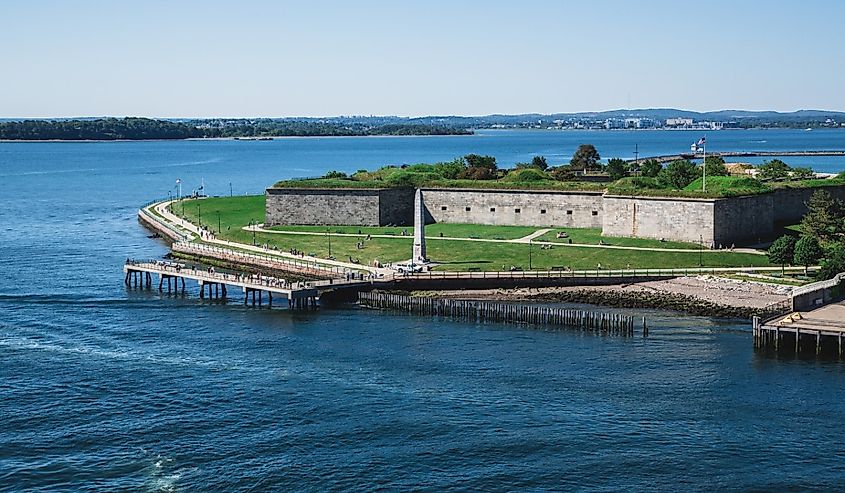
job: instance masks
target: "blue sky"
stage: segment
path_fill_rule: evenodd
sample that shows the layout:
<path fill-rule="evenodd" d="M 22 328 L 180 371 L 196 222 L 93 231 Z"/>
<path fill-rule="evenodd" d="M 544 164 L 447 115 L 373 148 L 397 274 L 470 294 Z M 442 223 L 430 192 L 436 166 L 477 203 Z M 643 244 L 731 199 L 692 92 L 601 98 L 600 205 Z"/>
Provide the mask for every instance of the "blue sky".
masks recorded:
<path fill-rule="evenodd" d="M 258 116 L 316 116 L 362 114 L 419 115 L 590 111 L 631 107 L 676 107 L 702 111 L 728 108 L 790 110 L 814 108 L 845 111 L 842 19 L 845 2 L 812 0 L 794 1 L 539 1 L 295 1 L 90 1 L 0 0 L 0 117 L 50 117 L 96 115 L 169 117 Z"/>

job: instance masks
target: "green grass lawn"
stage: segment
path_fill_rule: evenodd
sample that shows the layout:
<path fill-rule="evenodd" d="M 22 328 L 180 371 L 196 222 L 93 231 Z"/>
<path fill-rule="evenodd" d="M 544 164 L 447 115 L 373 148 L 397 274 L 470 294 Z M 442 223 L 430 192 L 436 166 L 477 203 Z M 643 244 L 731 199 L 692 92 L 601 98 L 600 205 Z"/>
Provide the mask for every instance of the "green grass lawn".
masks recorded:
<path fill-rule="evenodd" d="M 262 222 L 264 215 L 264 196 L 244 196 L 182 201 L 171 208 L 177 215 L 181 214 L 183 205 L 185 217 L 196 224 L 202 215 L 202 223 L 214 231 L 218 230 L 218 213 L 222 231 L 217 237 L 247 244 L 269 245 L 283 251 L 294 249 L 323 258 L 329 257 L 329 241 L 332 255 L 337 259 L 348 261 L 350 257 L 368 265 L 375 259 L 383 263 L 407 260 L 411 256 L 412 236 L 398 236 L 403 228 L 369 228 L 349 226 L 332 226 L 329 231 L 356 234 L 361 229 L 361 236 L 305 235 L 270 233 L 254 233 L 241 229 L 252 221 Z M 670 268 L 697 267 L 699 263 L 699 252 L 657 252 L 592 248 L 572 246 L 555 246 L 550 250 L 543 250 L 537 245 L 446 240 L 435 239 L 427 243 L 428 256 L 434 261 L 442 263 L 439 270 L 495 270 L 508 269 L 513 266 L 529 269 L 529 247 L 531 251 L 531 267 L 535 269 L 547 269 L 555 267 L 568 267 L 574 269 L 594 269 L 599 264 L 606 269 L 637 268 Z M 512 239 L 521 237 L 542 228 L 515 226 L 496 226 L 449 224 L 435 224 L 426 227 L 427 237 L 437 237 L 441 231 L 446 237 L 467 237 Z M 600 237 L 608 244 L 631 246 L 656 246 L 664 248 L 690 248 L 690 244 L 625 238 L 602 238 L 598 229 L 567 229 L 574 243 L 598 244 Z M 704 266 L 752 266 L 769 265 L 766 256 L 704 250 L 701 256 Z M 383 234 L 387 230 L 396 232 L 397 238 L 375 238 L 365 241 L 366 234 Z M 326 227 L 284 227 L 289 230 L 325 232 Z M 365 248 L 357 249 L 357 243 L 363 239 Z M 557 241 L 553 233 L 549 233 L 550 241 Z"/>
<path fill-rule="evenodd" d="M 600 241 L 607 245 L 633 247 L 673 249 L 698 249 L 700 245 L 693 243 L 689 243 L 670 241 L 661 242 L 660 240 L 636 238 L 614 237 L 602 236 L 600 228 L 554 228 L 552 231 L 541 236 L 536 240 L 563 243 L 567 243 L 570 238 L 573 244 L 581 244 L 598 245 Z M 556 238 L 557 232 L 565 232 L 570 236 L 567 238 Z"/>
<path fill-rule="evenodd" d="M 494 226 L 467 224 L 430 224 L 425 227 L 426 237 L 431 238 L 443 237 L 462 238 L 497 239 L 515 239 L 523 237 L 536 231 L 541 228 L 529 226 Z M 402 237 L 404 231 L 408 237 L 413 235 L 413 227 L 407 226 L 379 227 L 353 226 L 318 226 L 296 225 L 286 225 L 268 228 L 277 231 L 287 231 L 325 233 L 327 231 L 338 234 L 385 235 Z"/>

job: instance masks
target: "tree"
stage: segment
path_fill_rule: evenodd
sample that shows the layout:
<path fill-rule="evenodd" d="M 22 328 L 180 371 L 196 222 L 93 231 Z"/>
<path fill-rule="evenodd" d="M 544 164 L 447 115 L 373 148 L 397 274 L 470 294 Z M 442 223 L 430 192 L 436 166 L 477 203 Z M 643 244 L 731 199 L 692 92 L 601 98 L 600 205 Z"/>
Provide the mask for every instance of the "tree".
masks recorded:
<path fill-rule="evenodd" d="M 471 166 L 462 171 L 458 174 L 457 178 L 461 179 L 480 180 L 491 180 L 496 178 L 496 172 L 487 167 L 477 166 Z"/>
<path fill-rule="evenodd" d="M 433 164 L 433 172 L 440 174 L 443 178 L 450 179 L 456 179 L 460 173 L 466 169 L 466 162 L 462 159 L 457 159 L 447 162 L 441 162 Z"/>
<path fill-rule="evenodd" d="M 687 160 L 676 160 L 671 163 L 664 169 L 658 173 L 658 181 L 676 189 L 682 189 L 688 185 L 698 177 L 699 173 L 697 168 L 694 164 Z"/>
<path fill-rule="evenodd" d="M 648 159 L 640 165 L 640 169 L 642 176 L 656 178 L 663 167 L 661 163 L 654 159 Z"/>
<path fill-rule="evenodd" d="M 463 157 L 466 162 L 468 167 L 475 168 L 486 168 L 494 172 L 497 170 L 496 158 L 492 156 L 483 156 L 475 154 L 469 154 Z"/>
<path fill-rule="evenodd" d="M 609 160 L 607 165 L 606 170 L 611 179 L 615 181 L 624 177 L 628 175 L 628 166 L 626 162 L 618 158 L 614 158 Z"/>
<path fill-rule="evenodd" d="M 845 206 L 841 200 L 835 198 L 825 190 L 817 190 L 806 203 L 808 210 L 801 222 L 801 230 L 803 234 L 814 237 L 823 242 L 828 242 L 838 238 L 845 233 Z"/>
<path fill-rule="evenodd" d="M 829 250 L 824 261 L 822 262 L 821 267 L 817 275 L 817 280 L 825 280 L 830 279 L 840 273 L 845 272 L 845 244 L 839 243 L 835 243 Z"/>
<path fill-rule="evenodd" d="M 548 164 L 546 158 L 543 156 L 534 156 L 531 162 L 531 166 L 538 169 L 545 172 L 548 168 Z"/>
<path fill-rule="evenodd" d="M 552 168 L 549 172 L 550 176 L 554 179 L 558 181 L 571 181 L 577 179 L 570 165 L 563 165 Z"/>
<path fill-rule="evenodd" d="M 570 165 L 573 170 L 580 170 L 587 171 L 599 168 L 600 155 L 596 149 L 592 144 L 581 144 L 575 152 L 570 162 Z"/>
<path fill-rule="evenodd" d="M 816 264 L 823 257 L 824 252 L 817 238 L 812 236 L 803 236 L 796 242 L 793 262 L 795 264 L 804 266 L 806 276 L 808 266 Z"/>
<path fill-rule="evenodd" d="M 720 156 L 708 156 L 705 160 L 705 170 L 707 176 L 728 176 L 729 172 L 725 166 L 725 160 Z"/>
<path fill-rule="evenodd" d="M 788 178 L 791 168 L 784 162 L 778 159 L 772 159 L 774 160 L 764 162 L 758 169 L 758 178 L 762 180 L 782 180 Z"/>
<path fill-rule="evenodd" d="M 811 179 L 815 178 L 815 174 L 811 167 L 797 167 L 792 169 L 792 178 L 796 180 L 804 180 Z"/>
<path fill-rule="evenodd" d="M 790 263 L 794 260 L 795 253 L 796 237 L 785 235 L 774 241 L 767 251 L 768 255 L 769 261 L 775 264 L 780 264 L 782 267 L 782 276 L 784 273 L 785 264 Z"/>

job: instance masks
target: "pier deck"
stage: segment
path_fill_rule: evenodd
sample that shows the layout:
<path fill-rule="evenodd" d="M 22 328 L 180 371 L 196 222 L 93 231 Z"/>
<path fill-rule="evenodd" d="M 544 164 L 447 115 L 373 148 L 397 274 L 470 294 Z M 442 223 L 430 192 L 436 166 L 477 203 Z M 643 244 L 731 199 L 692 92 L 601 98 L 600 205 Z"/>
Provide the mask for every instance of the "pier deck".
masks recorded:
<path fill-rule="evenodd" d="M 244 303 L 251 294 L 254 305 L 258 295 L 258 304 L 262 304 L 262 293 L 268 293 L 268 301 L 271 305 L 274 295 L 287 299 L 290 306 L 301 308 L 316 304 L 316 299 L 319 293 L 317 287 L 308 282 L 286 282 L 285 280 L 266 276 L 232 274 L 192 268 L 174 262 L 154 261 L 145 262 L 129 261 L 124 265 L 125 283 L 152 287 L 152 274 L 159 275 L 159 290 L 163 290 L 166 281 L 168 291 L 177 290 L 179 281 L 184 291 L 186 278 L 195 281 L 199 284 L 201 298 L 205 297 L 207 288 L 209 297 L 227 297 L 228 287 L 240 287 L 245 294 Z"/>

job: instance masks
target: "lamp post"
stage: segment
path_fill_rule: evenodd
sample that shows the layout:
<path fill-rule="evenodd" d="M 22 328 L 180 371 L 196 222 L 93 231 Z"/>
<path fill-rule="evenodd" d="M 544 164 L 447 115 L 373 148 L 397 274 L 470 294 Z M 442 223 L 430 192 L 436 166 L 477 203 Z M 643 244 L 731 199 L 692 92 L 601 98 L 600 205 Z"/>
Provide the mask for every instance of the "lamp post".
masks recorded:
<path fill-rule="evenodd" d="M 703 265 L 702 259 L 703 241 L 703 237 L 704 236 L 700 235 L 700 239 L 699 258 L 699 267 L 702 267 Z"/>
<path fill-rule="evenodd" d="M 253 246 L 256 246 L 256 231 L 257 223 L 255 220 L 251 220 L 250 222 L 253 235 Z"/>
<path fill-rule="evenodd" d="M 218 222 L 218 235 L 220 235 L 222 231 L 221 225 L 220 210 L 216 211 Z"/>
<path fill-rule="evenodd" d="M 200 229 L 202 229 L 201 210 L 201 205 L 198 201 L 197 205 L 198 213 L 198 221 Z"/>
<path fill-rule="evenodd" d="M 639 154 L 638 148 L 638 144 L 639 143 L 635 144 L 635 152 L 634 150 L 635 158 L 635 175 L 638 175 L 639 169 L 639 158 L 638 160 Z"/>
<path fill-rule="evenodd" d="M 330 230 L 328 229 L 326 230 L 326 234 L 328 241 L 328 256 L 330 257 L 332 256 L 331 245 L 331 239 Z"/>
<path fill-rule="evenodd" d="M 230 193 L 230 197 L 234 196 L 233 195 L 233 189 L 232 182 L 229 182 Z"/>
<path fill-rule="evenodd" d="M 533 270 L 532 265 L 532 248 L 533 242 L 532 244 L 532 239 L 529 239 L 529 270 Z"/>

